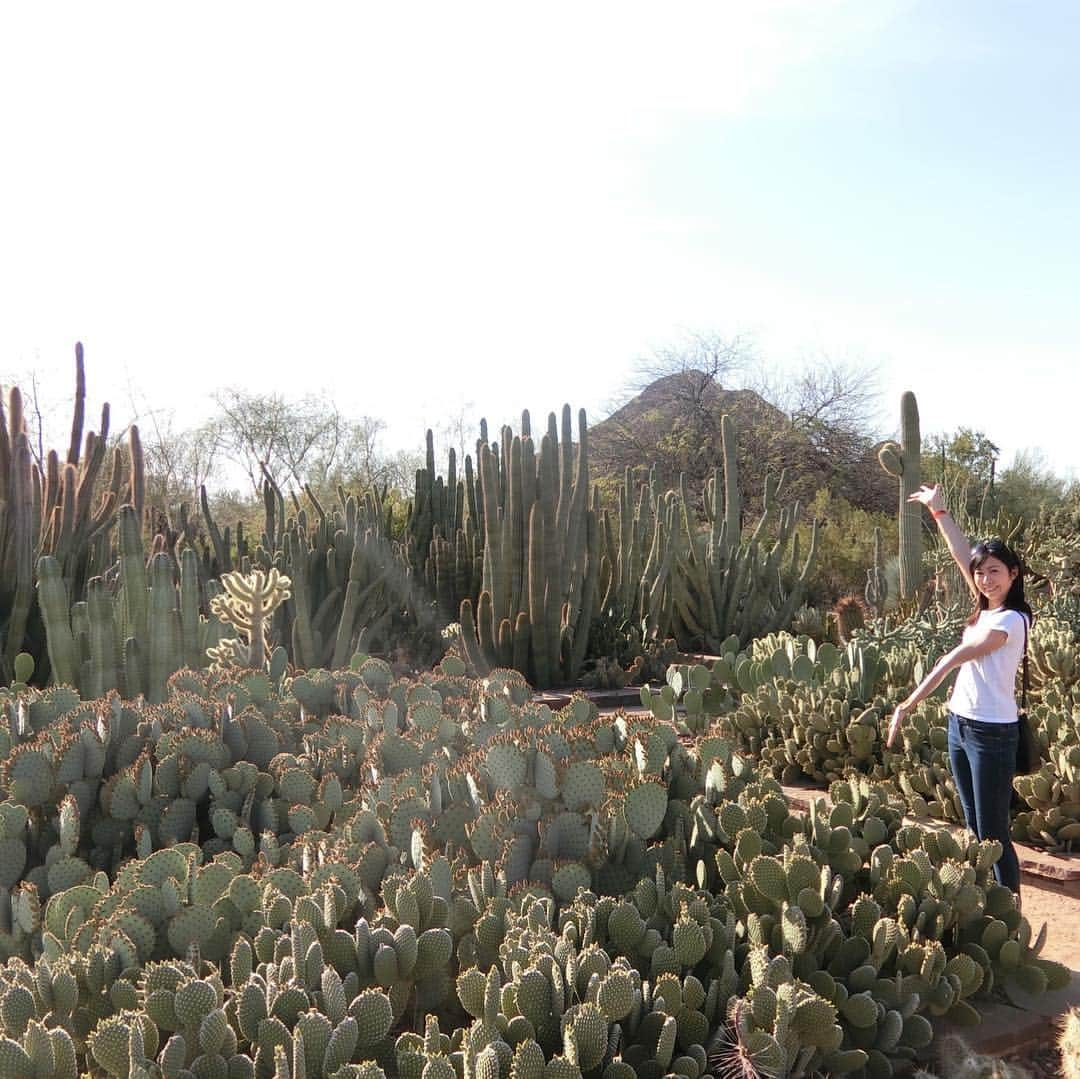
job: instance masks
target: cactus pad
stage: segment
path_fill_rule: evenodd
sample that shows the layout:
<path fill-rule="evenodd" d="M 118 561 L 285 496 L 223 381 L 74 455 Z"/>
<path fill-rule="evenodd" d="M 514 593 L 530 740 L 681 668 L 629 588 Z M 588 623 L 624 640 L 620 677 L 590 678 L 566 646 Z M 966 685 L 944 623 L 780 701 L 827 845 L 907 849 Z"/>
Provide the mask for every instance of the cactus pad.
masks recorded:
<path fill-rule="evenodd" d="M 658 782 L 649 781 L 632 787 L 627 794 L 624 803 L 624 810 L 629 828 L 640 838 L 646 840 L 652 837 L 660 827 L 666 814 L 668 801 L 667 792 Z"/>

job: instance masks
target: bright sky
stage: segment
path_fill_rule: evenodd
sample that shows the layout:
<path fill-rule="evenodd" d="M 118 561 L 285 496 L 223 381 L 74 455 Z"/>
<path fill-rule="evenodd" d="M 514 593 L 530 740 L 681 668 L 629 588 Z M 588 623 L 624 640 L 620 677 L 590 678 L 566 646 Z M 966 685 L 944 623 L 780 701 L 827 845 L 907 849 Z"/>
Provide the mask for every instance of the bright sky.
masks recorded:
<path fill-rule="evenodd" d="M 0 304 L 0 373 L 21 375 L 35 367 L 47 391 L 68 395 L 75 339 L 85 342 L 92 402 L 111 399 L 117 420 L 139 407 L 173 407 L 181 425 L 207 416 L 211 390 L 228 385 L 299 394 L 327 389 L 344 408 L 385 418 L 391 446 L 421 447 L 424 429 L 467 407 L 495 423 L 573 403 L 598 419 L 639 358 L 695 332 L 751 335 L 765 360 L 787 367 L 816 352 L 880 365 L 886 428 L 895 424 L 901 390 L 916 390 L 925 432 L 975 426 L 1001 445 L 1004 465 L 1019 448 L 1040 448 L 1057 471 L 1077 473 L 1080 246 L 1080 7 L 1073 0 L 909 2 L 899 0 L 711 1 L 705 4 L 306 4 L 252 3 L 7 5 L 0 19 Z"/>

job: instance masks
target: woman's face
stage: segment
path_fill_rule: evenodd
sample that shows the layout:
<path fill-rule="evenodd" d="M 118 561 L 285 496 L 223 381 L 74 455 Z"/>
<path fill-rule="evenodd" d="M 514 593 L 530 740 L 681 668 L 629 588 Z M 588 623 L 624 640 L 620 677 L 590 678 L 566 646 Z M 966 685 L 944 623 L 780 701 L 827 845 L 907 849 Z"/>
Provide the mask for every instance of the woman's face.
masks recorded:
<path fill-rule="evenodd" d="M 973 572 L 974 581 L 977 589 L 988 600 L 988 607 L 993 608 L 1001 606 L 1018 574 L 1018 568 L 1009 569 L 1001 560 L 988 554 Z"/>

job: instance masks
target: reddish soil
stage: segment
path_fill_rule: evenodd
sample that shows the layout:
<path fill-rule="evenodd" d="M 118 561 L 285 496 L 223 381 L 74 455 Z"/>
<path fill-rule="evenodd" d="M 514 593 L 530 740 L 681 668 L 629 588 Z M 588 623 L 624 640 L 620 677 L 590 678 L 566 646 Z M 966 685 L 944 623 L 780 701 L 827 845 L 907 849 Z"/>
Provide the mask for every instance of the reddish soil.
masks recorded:
<path fill-rule="evenodd" d="M 1080 887 L 1077 882 L 1062 884 L 1052 881 L 1037 879 L 1025 873 L 1021 885 L 1022 912 L 1037 933 L 1044 921 L 1047 925 L 1047 937 L 1042 956 L 1062 963 L 1075 971 L 1080 971 Z"/>
<path fill-rule="evenodd" d="M 1080 889 L 1075 881 L 1067 884 L 1035 878 L 1025 873 L 1021 886 L 1022 911 L 1037 934 L 1044 921 L 1047 926 L 1047 936 L 1042 955 L 1062 963 L 1074 971 L 1080 971 Z M 1007 1053 L 1005 1059 L 1026 1069 L 1033 1079 L 1060 1079 L 1064 1072 L 1056 1044 L 1057 1023 L 1047 1031 L 1046 1041 L 1040 1046 L 1028 1047 L 1014 1055 Z"/>

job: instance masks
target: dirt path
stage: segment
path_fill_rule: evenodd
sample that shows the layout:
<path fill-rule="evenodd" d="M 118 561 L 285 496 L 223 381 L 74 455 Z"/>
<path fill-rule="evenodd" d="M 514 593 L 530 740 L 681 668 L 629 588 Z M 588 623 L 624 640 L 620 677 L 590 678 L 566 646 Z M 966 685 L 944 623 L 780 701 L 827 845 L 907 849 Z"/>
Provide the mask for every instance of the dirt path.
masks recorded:
<path fill-rule="evenodd" d="M 1044 921 L 1047 925 L 1047 937 L 1042 956 L 1061 962 L 1074 971 L 1080 971 L 1080 890 L 1075 883 L 1066 885 L 1024 874 L 1021 885 L 1022 912 L 1037 933 Z"/>

